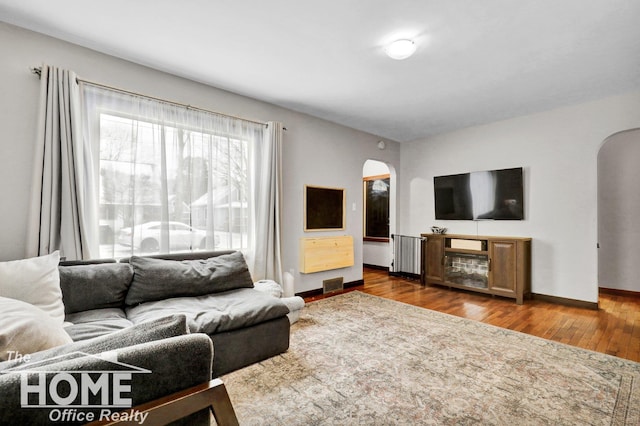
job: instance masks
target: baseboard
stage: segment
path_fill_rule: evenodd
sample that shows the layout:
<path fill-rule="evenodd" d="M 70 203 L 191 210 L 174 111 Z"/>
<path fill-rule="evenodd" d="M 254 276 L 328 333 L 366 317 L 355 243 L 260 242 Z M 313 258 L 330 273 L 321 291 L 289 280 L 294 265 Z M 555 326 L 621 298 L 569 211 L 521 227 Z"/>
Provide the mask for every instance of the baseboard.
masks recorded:
<path fill-rule="evenodd" d="M 640 297 L 640 292 L 632 291 L 628 290 L 614 289 L 610 288 L 600 287 L 599 289 L 599 293 L 603 293 L 612 295 L 616 295 L 628 297 Z"/>
<path fill-rule="evenodd" d="M 389 267 L 386 267 L 377 265 L 367 264 L 363 264 L 364 269 L 365 268 L 379 270 L 388 272 L 389 276 L 401 277 L 414 280 L 420 280 L 422 275 L 413 273 L 401 272 L 391 272 Z"/>
<path fill-rule="evenodd" d="M 377 265 L 367 264 L 363 264 L 364 269 L 365 268 L 378 270 L 389 271 L 389 267 L 386 267 Z"/>
<path fill-rule="evenodd" d="M 595 310 L 599 310 L 599 303 L 596 303 L 558 297 L 539 294 L 532 294 L 533 299 L 574 307 L 585 308 Z M 623 290 L 600 287 L 598 293 L 602 293 L 627 297 L 636 297 L 640 298 L 640 292 L 638 292 Z"/>
<path fill-rule="evenodd" d="M 303 292 L 295 293 L 295 295 L 304 298 L 308 298 L 318 296 L 323 294 L 323 288 L 318 288 L 320 289 L 316 289 Z M 344 283 L 343 288 L 345 289 L 364 285 L 364 280 L 360 279 L 355 281 Z"/>
<path fill-rule="evenodd" d="M 579 300 L 547 295 L 532 293 L 531 298 L 535 300 L 539 300 L 551 303 L 558 304 L 566 306 L 583 308 L 595 310 L 599 310 L 599 305 L 598 303 L 583 301 Z"/>
<path fill-rule="evenodd" d="M 364 281 L 365 280 L 361 279 L 359 280 L 358 280 L 350 282 L 344 284 L 344 288 L 349 288 L 353 287 L 362 286 L 364 285 Z"/>
<path fill-rule="evenodd" d="M 419 274 L 410 273 L 406 272 L 389 272 L 390 277 L 391 276 L 400 277 L 412 280 L 421 280 L 421 275 Z"/>

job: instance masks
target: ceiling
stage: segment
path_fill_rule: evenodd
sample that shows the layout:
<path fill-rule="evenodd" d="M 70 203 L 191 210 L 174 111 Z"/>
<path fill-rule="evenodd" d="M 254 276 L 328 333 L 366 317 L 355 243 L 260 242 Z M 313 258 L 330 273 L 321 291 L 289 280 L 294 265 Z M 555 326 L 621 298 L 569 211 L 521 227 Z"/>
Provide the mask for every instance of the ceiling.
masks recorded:
<path fill-rule="evenodd" d="M 0 20 L 164 71 L 401 142 L 414 140 L 444 132 L 640 89 L 640 1 L 636 0 L 291 0 L 98 0 L 0 0 Z M 385 57 L 384 46 L 395 38 L 412 38 L 418 45 L 415 55 L 401 62 Z"/>

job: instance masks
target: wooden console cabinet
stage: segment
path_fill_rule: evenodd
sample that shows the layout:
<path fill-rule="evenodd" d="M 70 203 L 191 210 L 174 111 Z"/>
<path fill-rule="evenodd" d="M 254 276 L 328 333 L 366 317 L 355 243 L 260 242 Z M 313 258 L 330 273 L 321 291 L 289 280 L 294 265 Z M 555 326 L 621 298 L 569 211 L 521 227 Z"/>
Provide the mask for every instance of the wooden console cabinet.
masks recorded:
<path fill-rule="evenodd" d="M 426 240 L 425 249 L 423 253 L 425 269 L 423 284 L 435 284 L 517 299 L 516 304 L 522 304 L 525 297 L 529 297 L 531 293 L 531 238 L 435 234 L 421 234 Z"/>

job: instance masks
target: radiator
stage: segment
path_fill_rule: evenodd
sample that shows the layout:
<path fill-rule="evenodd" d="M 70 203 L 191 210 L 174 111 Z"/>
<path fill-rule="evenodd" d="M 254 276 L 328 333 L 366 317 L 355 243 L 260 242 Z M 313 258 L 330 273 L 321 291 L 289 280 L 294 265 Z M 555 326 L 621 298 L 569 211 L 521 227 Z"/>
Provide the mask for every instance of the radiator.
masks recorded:
<path fill-rule="evenodd" d="M 407 276 L 405 277 L 420 279 L 423 273 L 423 260 L 422 252 L 425 239 L 421 237 L 416 237 L 396 234 L 392 234 L 393 258 L 391 265 L 390 274 L 392 275 Z"/>

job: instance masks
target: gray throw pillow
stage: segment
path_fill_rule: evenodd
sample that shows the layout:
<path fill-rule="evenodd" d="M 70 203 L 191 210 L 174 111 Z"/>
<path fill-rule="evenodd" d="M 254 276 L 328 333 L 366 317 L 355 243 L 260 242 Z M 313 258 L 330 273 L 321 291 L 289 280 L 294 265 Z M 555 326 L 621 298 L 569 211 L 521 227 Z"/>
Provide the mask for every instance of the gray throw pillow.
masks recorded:
<path fill-rule="evenodd" d="M 253 282 L 245 260 L 241 252 L 234 253 L 203 259 L 177 261 L 133 256 L 130 260 L 134 270 L 134 276 L 125 300 L 128 306 L 146 302 L 178 297 L 199 296 L 241 288 L 253 288 Z"/>
<path fill-rule="evenodd" d="M 133 269 L 129 264 L 121 263 L 101 263 L 99 264 L 64 266 L 59 266 L 60 284 L 66 314 L 104 308 L 123 308 L 126 294 L 133 276 Z"/>

